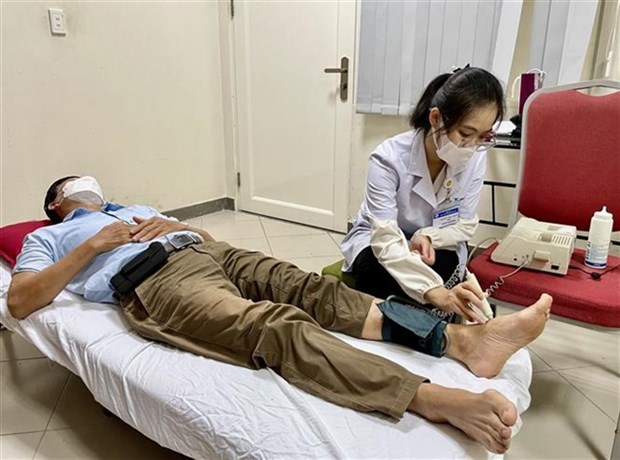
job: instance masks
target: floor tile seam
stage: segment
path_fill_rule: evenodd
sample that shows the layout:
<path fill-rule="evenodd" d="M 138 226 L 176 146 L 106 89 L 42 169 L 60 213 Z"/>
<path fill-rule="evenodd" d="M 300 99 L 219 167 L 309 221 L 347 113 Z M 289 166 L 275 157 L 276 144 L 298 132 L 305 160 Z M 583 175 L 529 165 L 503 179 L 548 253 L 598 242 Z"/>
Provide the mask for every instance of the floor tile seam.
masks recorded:
<path fill-rule="evenodd" d="M 528 345 L 527 350 L 528 352 L 533 354 L 551 369 L 553 369 L 553 366 L 545 360 L 537 353 L 530 347 Z"/>
<path fill-rule="evenodd" d="M 39 442 L 37 442 L 37 447 L 34 448 L 34 452 L 32 455 L 32 459 L 34 460 L 36 457 L 37 459 L 37 455 L 39 452 L 40 447 L 41 449 L 41 445 L 43 442 L 43 438 L 45 437 L 45 433 L 47 433 L 47 430 L 43 430 L 43 435 L 39 438 Z"/>
<path fill-rule="evenodd" d="M 335 230 L 321 226 L 317 226 L 306 224 L 301 223 L 286 219 L 277 217 L 269 216 L 261 214 L 255 214 L 261 219 L 267 219 L 273 221 L 291 225 L 315 230 L 321 232 L 326 232 L 335 231 Z"/>
<path fill-rule="evenodd" d="M 28 361 L 46 358 L 48 358 L 44 355 L 37 357 L 20 358 L 8 359 L 0 359 L 0 363 L 16 362 L 23 361 Z"/>
<path fill-rule="evenodd" d="M 29 431 L 23 431 L 15 432 L 0 434 L 0 438 L 5 437 L 17 435 L 27 434 L 44 433 L 45 433 L 45 430 L 31 430 Z"/>
<path fill-rule="evenodd" d="M 71 377 L 71 372 L 68 372 L 68 374 L 65 382 L 59 396 L 49 417 L 45 427 L 44 431 L 47 431 L 50 423 L 60 404 L 60 402 L 67 391 Z"/>
<path fill-rule="evenodd" d="M 253 218 L 257 218 L 255 219 L 259 221 L 262 216 L 259 214 L 254 213 L 245 211 L 233 210 L 231 210 L 231 212 L 238 216 L 240 216 L 249 217 L 241 222 L 247 222 L 256 220 Z M 208 213 L 210 214 L 206 214 L 202 217 L 205 217 L 210 215 L 213 213 Z"/>
<path fill-rule="evenodd" d="M 262 216 L 259 219 L 265 233 L 266 237 L 275 237 L 298 236 L 311 236 L 320 234 L 324 233 L 331 237 L 331 235 L 329 235 L 329 231 L 322 229 L 311 227 L 301 224 L 291 222 L 272 219 L 275 222 L 279 222 L 284 224 L 288 224 L 295 227 L 309 231 L 312 231 L 312 233 L 299 233 L 292 235 L 269 235 L 265 227 L 263 219 L 269 219 L 268 217 Z"/>
<path fill-rule="evenodd" d="M 326 258 L 333 257 L 330 255 L 324 256 L 320 256 L 320 255 L 318 256 L 304 256 L 294 257 L 291 259 L 297 259 L 295 260 L 302 259 L 311 259 Z"/>
<path fill-rule="evenodd" d="M 278 239 L 287 238 L 292 238 L 309 237 L 324 236 L 322 235 L 328 236 L 329 241 L 330 241 L 335 244 L 335 243 L 331 237 L 330 238 L 326 231 L 321 234 L 307 234 L 301 235 L 303 234 L 287 235 L 269 236 L 266 238 L 280 238 Z"/>
<path fill-rule="evenodd" d="M 590 368 L 590 367 L 595 368 L 603 368 L 612 372 L 616 373 L 616 371 L 609 369 L 597 364 L 589 364 L 587 365 L 582 365 L 558 368 L 551 366 L 554 370 L 561 371 L 566 371 L 579 369 Z"/>
<path fill-rule="evenodd" d="M 49 433 L 62 431 L 84 429 L 96 428 L 100 427 L 99 422 L 92 422 L 90 423 L 82 424 L 74 426 L 65 426 L 54 428 L 49 428 L 45 430 L 45 433 Z"/>
<path fill-rule="evenodd" d="M 575 385 L 565 376 L 560 371 L 556 371 L 560 376 L 560 377 L 580 394 L 589 402 L 595 407 L 606 417 L 613 423 L 617 422 L 605 412 L 602 408 Z M 587 367 L 593 367 L 592 365 Z"/>
<path fill-rule="evenodd" d="M 234 220 L 215 220 L 208 222 L 201 221 L 200 227 L 208 231 L 215 229 L 217 231 L 218 227 L 229 228 L 235 228 L 241 225 L 246 225 L 251 224 L 260 223 L 260 218 L 255 220 L 240 220 L 242 221 Z"/>
<path fill-rule="evenodd" d="M 268 237 L 268 240 L 272 238 L 274 239 L 293 238 L 302 238 L 312 236 L 321 236 L 319 235 L 291 235 L 289 236 L 280 236 Z M 340 250 L 338 245 L 335 245 L 335 251 L 339 254 L 341 254 Z M 335 244 L 335 243 L 328 235 L 328 239 L 331 244 Z M 332 255 L 334 254 L 330 254 L 328 256 Z"/>
<path fill-rule="evenodd" d="M 263 253 L 269 256 L 271 253 L 271 246 L 270 246 L 267 238 L 263 236 L 256 236 L 258 237 L 238 238 L 232 238 L 223 240 L 232 246 L 240 249 L 244 249 L 254 251 L 258 251 Z M 255 246 L 251 244 L 251 247 L 246 247 L 250 245 L 242 245 L 240 240 L 259 240 L 267 246 L 259 249 Z M 269 253 L 265 252 L 269 250 Z"/>
<path fill-rule="evenodd" d="M 571 365 L 568 367 L 557 367 L 552 364 L 547 360 L 542 357 L 541 354 L 536 352 L 532 347 L 528 346 L 527 350 L 535 355 L 544 363 L 554 370 L 567 370 L 584 368 L 591 367 L 602 367 L 601 364 L 603 363 L 594 363 L 578 365 Z M 611 371 L 614 372 L 616 371 Z"/>
<path fill-rule="evenodd" d="M 341 243 L 337 241 L 332 233 L 328 232 L 328 234 L 330 237 L 339 248 Z"/>
<path fill-rule="evenodd" d="M 280 255 L 283 253 L 279 251 L 279 255 L 274 253 L 273 257 L 285 261 L 289 261 L 295 259 L 301 259 L 308 258 L 306 259 L 321 258 L 333 258 L 332 263 L 336 262 L 337 255 L 322 252 L 309 256 L 301 256 L 294 253 L 285 253 L 285 255 Z"/>
<path fill-rule="evenodd" d="M 269 248 L 270 254 L 273 256 L 275 256 L 272 245 L 271 244 L 270 239 L 267 235 L 265 230 L 263 222 L 262 217 L 259 217 L 259 222 L 263 231 L 263 236 L 267 242 L 267 244 Z"/>
<path fill-rule="evenodd" d="M 533 371 L 533 375 L 543 374 L 546 373 L 555 372 L 559 372 L 554 369 L 548 369 L 546 370 Z"/>
<path fill-rule="evenodd" d="M 260 219 L 260 216 L 252 214 L 241 212 L 236 211 L 232 211 L 238 216 L 240 215 L 244 216 L 248 216 L 249 218 L 241 220 L 231 219 L 227 219 L 221 220 L 217 219 L 221 224 L 240 222 L 253 222 Z M 190 219 L 186 219 L 189 220 L 200 219 L 202 225 L 205 219 L 210 217 L 213 218 L 213 213 L 209 213 Z M 217 224 L 214 222 L 210 222 L 206 224 Z"/>
<path fill-rule="evenodd" d="M 325 231 L 321 232 L 320 231 L 312 233 L 304 233 L 284 234 L 280 234 L 270 235 L 268 234 L 266 229 L 265 228 L 265 233 L 266 233 L 268 237 L 285 237 L 312 236 L 317 236 L 323 234 L 329 234 Z"/>
<path fill-rule="evenodd" d="M 613 418 L 613 416 L 608 415 L 604 409 L 597 403 L 586 394 L 577 386 L 570 381 L 567 376 L 566 376 L 562 373 L 563 372 L 558 370 L 557 372 L 580 393 L 593 404 L 602 412 L 609 418 L 611 419 L 613 423 L 617 423 L 617 420 Z M 589 367 L 597 367 L 595 366 L 586 366 Z M 578 368 L 581 369 L 583 368 Z"/>
<path fill-rule="evenodd" d="M 40 438 L 35 449 L 33 454 L 32 459 L 35 459 L 40 448 L 46 433 L 51 430 L 48 430 L 49 425 L 59 405 L 61 400 L 67 389 L 71 378 L 71 372 L 69 372 L 63 388 L 49 417 L 44 430 L 44 434 Z"/>

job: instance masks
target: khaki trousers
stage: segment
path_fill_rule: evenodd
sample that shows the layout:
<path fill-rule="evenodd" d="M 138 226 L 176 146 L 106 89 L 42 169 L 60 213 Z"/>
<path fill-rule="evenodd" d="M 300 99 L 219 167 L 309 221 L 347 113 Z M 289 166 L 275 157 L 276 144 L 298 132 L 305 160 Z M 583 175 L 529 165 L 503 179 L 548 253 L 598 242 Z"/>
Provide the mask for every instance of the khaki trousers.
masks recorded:
<path fill-rule="evenodd" d="M 359 337 L 373 297 L 353 290 L 334 278 L 304 272 L 293 265 L 255 252 L 234 248 L 223 242 L 210 242 L 188 248 L 171 255 L 166 265 L 140 285 L 133 294 L 120 300 L 124 315 L 137 333 L 147 338 L 167 343 L 188 351 L 225 362 L 252 368 L 270 367 L 293 385 L 334 403 L 365 412 L 378 411 L 397 419 L 401 418 L 423 380 L 389 360 L 356 349 L 329 334 L 325 329 Z"/>

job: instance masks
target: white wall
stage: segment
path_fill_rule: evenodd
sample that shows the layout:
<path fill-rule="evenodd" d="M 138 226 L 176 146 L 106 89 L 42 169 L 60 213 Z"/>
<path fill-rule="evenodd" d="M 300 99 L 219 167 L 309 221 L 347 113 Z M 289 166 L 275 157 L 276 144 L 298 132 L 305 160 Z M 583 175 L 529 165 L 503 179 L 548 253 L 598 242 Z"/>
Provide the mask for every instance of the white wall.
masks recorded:
<path fill-rule="evenodd" d="M 0 225 L 43 216 L 41 205 L 46 188 L 55 178 L 68 174 L 91 174 L 98 177 L 109 198 L 126 203 L 144 203 L 166 210 L 227 196 L 218 17 L 218 6 L 215 2 L 186 3 L 75 2 L 1 3 L 2 62 L 2 138 L 0 164 Z M 68 28 L 67 37 L 51 37 L 47 16 L 47 7 L 59 7 L 65 11 Z"/>
<path fill-rule="evenodd" d="M 404 117 L 375 115 L 353 114 L 352 143 L 350 169 L 349 212 L 350 219 L 355 216 L 364 197 L 366 182 L 366 175 L 369 156 L 379 144 L 388 138 L 408 130 L 408 119 Z"/>
<path fill-rule="evenodd" d="M 228 3 L 207 2 L 193 3 L 186 2 L 140 3 L 102 1 L 98 2 L 2 3 L 2 73 L 2 140 L 0 156 L 0 225 L 42 216 L 41 201 L 48 184 L 59 176 L 76 173 L 96 175 L 115 201 L 146 203 L 164 210 L 185 206 L 225 196 L 235 197 L 235 151 L 232 67 Z M 368 156 L 382 140 L 408 129 L 407 118 L 356 114 L 353 119 L 349 209 L 350 218 L 355 215 L 363 197 Z M 532 5 L 525 1 L 510 82 L 519 73 L 527 70 Z M 519 155 L 513 151 L 498 150 L 489 153 L 488 179 L 505 180 L 516 176 Z M 59 7 L 65 10 L 69 32 L 67 38 L 50 36 L 47 14 L 47 7 Z M 498 203 L 500 215 L 510 209 L 512 193 L 500 192 Z M 489 191 L 483 197 L 479 211 L 482 218 L 490 218 Z M 515 101 L 508 99 L 508 117 L 514 113 Z"/>

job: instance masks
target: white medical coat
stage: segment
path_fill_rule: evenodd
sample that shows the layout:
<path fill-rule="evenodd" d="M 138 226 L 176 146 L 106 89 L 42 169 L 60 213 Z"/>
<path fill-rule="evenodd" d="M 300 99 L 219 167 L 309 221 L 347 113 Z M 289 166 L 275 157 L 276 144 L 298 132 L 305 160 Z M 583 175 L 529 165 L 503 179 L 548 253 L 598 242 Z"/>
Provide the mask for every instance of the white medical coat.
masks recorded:
<path fill-rule="evenodd" d="M 404 132 L 385 141 L 370 155 L 365 197 L 351 229 L 342 242 L 341 249 L 345 259 L 343 271 L 351 271 L 353 262 L 362 250 L 371 244 L 371 220 L 395 221 L 408 241 L 415 233 L 429 236 L 434 248 L 456 250 L 461 264 L 465 264 L 467 255 L 466 243 L 473 235 L 478 224 L 477 209 L 486 168 L 486 152 L 477 151 L 466 165 L 457 170 L 447 167 L 445 179 L 436 194 L 428 169 L 424 147 L 424 133 L 420 130 Z M 433 213 L 459 204 L 458 222 L 443 228 L 433 227 Z M 428 275 L 424 286 L 419 286 L 420 294 L 427 290 L 440 284 L 438 275 L 423 263 L 419 257 L 418 270 Z"/>

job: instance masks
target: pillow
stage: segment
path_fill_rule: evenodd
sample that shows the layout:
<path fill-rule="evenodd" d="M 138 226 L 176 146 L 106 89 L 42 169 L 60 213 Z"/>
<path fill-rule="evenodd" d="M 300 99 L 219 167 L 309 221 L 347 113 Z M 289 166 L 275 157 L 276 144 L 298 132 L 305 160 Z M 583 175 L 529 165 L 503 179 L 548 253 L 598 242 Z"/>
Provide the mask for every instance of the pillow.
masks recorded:
<path fill-rule="evenodd" d="M 51 221 L 47 220 L 42 220 L 38 221 L 30 221 L 13 224 L 0 228 L 0 257 L 8 262 L 11 267 L 15 266 L 16 259 L 21 251 L 23 242 L 26 235 L 37 229 L 51 224 Z"/>

